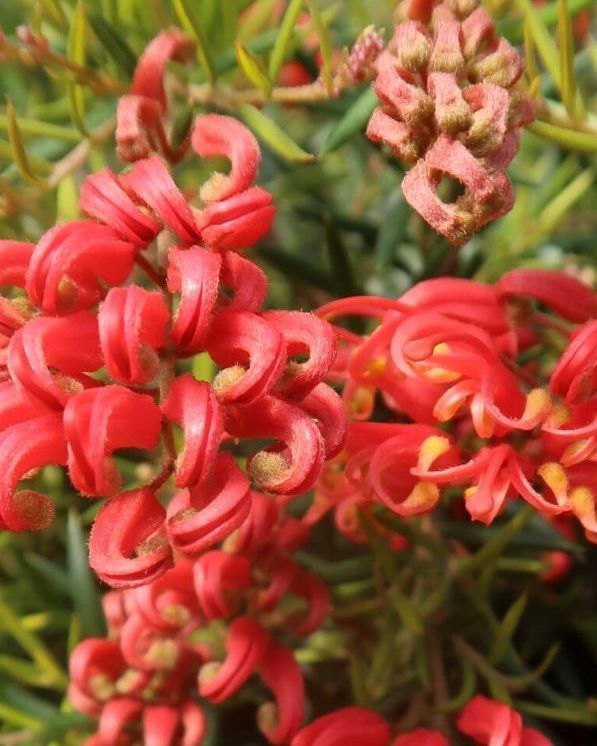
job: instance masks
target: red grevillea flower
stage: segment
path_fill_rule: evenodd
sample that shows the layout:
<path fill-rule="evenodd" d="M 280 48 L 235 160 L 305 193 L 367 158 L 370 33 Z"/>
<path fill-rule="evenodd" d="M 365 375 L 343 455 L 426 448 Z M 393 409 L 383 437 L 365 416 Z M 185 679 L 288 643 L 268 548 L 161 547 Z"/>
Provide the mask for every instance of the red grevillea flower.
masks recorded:
<path fill-rule="evenodd" d="M 300 727 L 304 718 L 305 703 L 304 684 L 302 673 L 292 652 L 287 648 L 271 640 L 259 666 L 259 675 L 263 682 L 274 694 L 275 702 L 264 703 L 260 708 L 258 714 L 258 721 L 259 727 L 271 744 L 287 744 Z"/>
<path fill-rule="evenodd" d="M 114 587 L 142 585 L 150 582 L 160 576 L 171 564 L 171 550 L 166 539 L 164 529 L 165 511 L 149 488 L 123 493 L 114 497 L 103 506 L 93 526 L 90 537 L 89 558 L 90 564 L 100 578 Z"/>
<path fill-rule="evenodd" d="M 373 112 L 366 133 L 371 140 L 388 145 L 399 159 L 414 165 L 403 180 L 402 187 L 406 199 L 432 227 L 458 246 L 485 224 L 509 211 L 513 203 L 512 187 L 504 170 L 517 152 L 519 129 L 533 119 L 531 105 L 512 90 L 522 71 L 522 62 L 517 52 L 504 40 L 496 36 L 493 21 L 486 11 L 470 3 L 462 8 L 442 2 L 431 12 L 432 5 L 410 3 L 406 20 L 397 26 L 388 48 L 377 57 L 375 91 L 382 105 Z M 463 185 L 464 193 L 453 202 L 444 202 L 437 192 L 442 174 Z"/>
<path fill-rule="evenodd" d="M 123 96 L 118 104 L 116 137 L 119 153 L 124 160 L 134 161 L 147 156 L 150 152 L 159 148 L 167 157 L 173 160 L 183 154 L 171 148 L 166 136 L 162 119 L 168 109 L 163 83 L 163 79 L 167 62 L 171 60 L 182 62 L 188 61 L 194 56 L 195 44 L 193 39 L 176 29 L 170 29 L 158 35 L 148 46 L 141 57 L 136 68 L 131 89 L 131 95 Z"/>
<path fill-rule="evenodd" d="M 233 615 L 241 596 L 251 583 L 251 569 L 249 561 L 246 557 L 230 554 L 220 550 L 213 550 L 205 553 L 197 560 L 194 566 L 194 587 L 202 610 L 207 619 L 225 618 Z"/>
<path fill-rule="evenodd" d="M 458 721 L 458 729 L 463 733 L 471 737 L 477 743 L 489 746 L 551 746 L 551 742 L 535 730 L 523 726 L 521 716 L 505 704 L 480 696 L 476 696 L 466 705 L 460 714 Z"/>
<path fill-rule="evenodd" d="M 303 729 L 292 739 L 291 746 L 362 746 L 365 742 L 369 746 L 388 746 L 390 739 L 390 725 L 374 712 L 359 707 L 347 707 L 319 718 Z"/>

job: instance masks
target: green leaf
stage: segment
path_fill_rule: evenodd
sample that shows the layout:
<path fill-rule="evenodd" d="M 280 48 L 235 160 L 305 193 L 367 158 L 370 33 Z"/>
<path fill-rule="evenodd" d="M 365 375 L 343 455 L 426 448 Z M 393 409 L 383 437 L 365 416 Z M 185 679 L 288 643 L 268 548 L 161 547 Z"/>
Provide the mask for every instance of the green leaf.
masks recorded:
<path fill-rule="evenodd" d="M 276 39 L 271 55 L 269 65 L 269 76 L 272 82 L 275 83 L 280 69 L 285 59 L 298 16 L 303 6 L 303 0 L 290 0 Z"/>
<path fill-rule="evenodd" d="M 78 143 L 82 140 L 79 132 L 72 128 L 28 118 L 16 117 L 13 107 L 10 116 L 8 111 L 10 102 L 7 105 L 7 114 L 0 114 L 0 128 L 10 132 L 11 124 L 11 119 L 13 119 L 20 133 L 27 135 L 57 139 L 73 143 Z"/>
<path fill-rule="evenodd" d="M 561 91 L 560 60 L 560 55 L 556 45 L 547 28 L 543 19 L 539 14 L 537 10 L 530 0 L 515 0 L 529 25 L 530 33 L 547 69 L 558 87 Z"/>
<path fill-rule="evenodd" d="M 500 624 L 491 646 L 488 658 L 489 663 L 493 665 L 500 662 L 506 653 L 509 645 L 527 604 L 528 598 L 526 594 L 521 594 L 510 607 L 506 613 Z"/>
<path fill-rule="evenodd" d="M 290 138 L 274 121 L 250 104 L 239 104 L 238 111 L 242 118 L 260 139 L 264 141 L 274 152 L 291 162 L 303 163 L 313 161 L 315 156 L 303 149 Z"/>
<path fill-rule="evenodd" d="M 333 91 L 332 63 L 333 47 L 329 31 L 316 5 L 316 0 L 307 0 L 310 14 L 317 35 L 319 40 L 320 50 L 323 59 L 322 74 L 328 94 L 331 95 Z"/>
<path fill-rule="evenodd" d="M 566 148 L 591 153 L 597 152 L 597 133 L 580 132 L 573 129 L 538 120 L 529 125 L 528 128 L 532 133 L 538 136 L 562 146 Z"/>
<path fill-rule="evenodd" d="M 497 24 L 497 31 L 499 35 L 505 36 L 513 43 L 518 44 L 523 41 L 523 35 L 524 31 L 523 26 L 518 18 L 506 18 Z M 556 2 L 552 2 L 537 8 L 537 14 L 546 27 L 552 27 L 556 25 L 558 21 L 558 11 Z M 574 17 L 586 9 L 594 5 L 595 0 L 569 0 L 568 6 L 570 15 Z"/>
<path fill-rule="evenodd" d="M 58 593 L 69 594 L 70 590 L 68 575 L 61 566 L 40 555 L 32 553 L 29 553 L 24 556 L 25 561 L 49 583 L 53 590 Z"/>
<path fill-rule="evenodd" d="M 241 16 L 239 27 L 239 33 L 245 38 L 249 38 L 260 32 L 266 25 L 272 16 L 274 9 L 279 0 L 257 0 L 251 4 L 250 11 L 245 13 Z"/>
<path fill-rule="evenodd" d="M 364 130 L 368 121 L 379 102 L 372 86 L 368 86 L 331 130 L 326 139 L 321 150 L 321 155 L 334 151 L 347 141 L 355 134 Z"/>
<path fill-rule="evenodd" d="M 107 19 L 97 14 L 90 14 L 88 20 L 98 40 L 103 46 L 108 54 L 116 64 L 120 68 L 127 78 L 131 78 L 135 70 L 137 59 L 135 54 L 130 47 L 127 42 L 114 25 L 110 23 Z"/>
<path fill-rule="evenodd" d="M 75 510 L 71 509 L 68 514 L 67 531 L 67 558 L 69 573 L 70 586 L 74 607 L 80 617 L 84 636 L 99 637 L 105 634 L 104 619 L 98 587 L 89 567 L 87 548 L 79 517 Z"/>
<path fill-rule="evenodd" d="M 19 709 L 22 712 L 34 718 L 49 719 L 59 714 L 56 708 L 40 697 L 34 695 L 14 683 L 4 682 L 0 682 L 0 701 L 6 704 Z"/>
<path fill-rule="evenodd" d="M 197 58 L 203 69 L 207 79 L 210 83 L 214 83 L 216 78 L 212 57 L 201 25 L 195 17 L 189 0 L 173 0 L 174 9 L 181 24 L 185 30 L 194 35 L 197 42 Z"/>
<path fill-rule="evenodd" d="M 86 57 L 85 50 L 86 21 L 84 4 L 79 0 L 73 12 L 68 36 L 67 51 L 69 59 L 79 65 L 84 66 Z M 84 87 L 75 82 L 70 82 L 68 86 L 72 122 L 85 138 L 89 135 L 85 122 L 85 110 Z"/>
<path fill-rule="evenodd" d="M 6 121 L 9 140 L 12 150 L 14 161 L 23 179 L 27 182 L 35 186 L 42 186 L 46 183 L 37 176 L 32 168 L 26 153 L 14 108 L 11 100 L 7 98 L 6 111 Z"/>
<path fill-rule="evenodd" d="M 58 185 L 56 199 L 57 199 L 56 218 L 56 222 L 65 222 L 71 220 L 75 220 L 79 217 L 78 202 L 78 190 L 74 175 L 68 175 L 61 179 Z"/>
<path fill-rule="evenodd" d="M 576 98 L 577 92 L 574 68 L 574 55 L 572 25 L 570 14 L 568 9 L 567 0 L 557 0 L 558 18 L 558 32 L 560 52 L 560 75 L 562 83 L 562 100 L 570 116 L 574 118 L 576 111 Z"/>
<path fill-rule="evenodd" d="M 235 51 L 237 60 L 240 67 L 248 79 L 261 90 L 265 95 L 268 99 L 272 89 L 272 85 L 267 72 L 263 64 L 259 58 L 238 39 L 235 41 Z"/>
<path fill-rule="evenodd" d="M 405 238 L 410 210 L 399 187 L 388 198 L 384 207 L 384 213 L 378 233 L 375 248 L 375 258 L 382 265 L 390 264 L 395 259 L 397 248 Z"/>

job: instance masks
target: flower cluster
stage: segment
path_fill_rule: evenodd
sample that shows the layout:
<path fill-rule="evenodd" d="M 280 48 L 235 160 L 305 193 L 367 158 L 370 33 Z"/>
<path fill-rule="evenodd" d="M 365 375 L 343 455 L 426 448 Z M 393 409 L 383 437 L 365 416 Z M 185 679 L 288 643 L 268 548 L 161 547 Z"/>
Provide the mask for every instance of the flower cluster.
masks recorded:
<path fill-rule="evenodd" d="M 397 300 L 373 297 L 345 298 L 322 307 L 318 313 L 326 318 L 352 314 L 380 320 L 373 333 L 361 336 L 341 327 L 335 327 L 342 345 L 331 376 L 344 383 L 344 397 L 354 417 L 343 453 L 325 467 L 310 516 L 315 520 L 328 509 L 335 508 L 338 524 L 350 527 L 353 509 L 376 501 L 398 515 L 407 516 L 432 510 L 445 487 L 462 487 L 469 516 L 488 525 L 512 498 L 521 497 L 546 516 L 577 516 L 591 541 L 597 537 L 596 499 L 597 405 L 595 341 L 597 332 L 597 294 L 577 279 L 561 273 L 521 268 L 504 275 L 494 287 L 452 277 L 421 282 Z M 378 393 L 386 407 L 411 422 L 375 422 L 370 420 Z M 533 306 L 535 300 L 550 310 L 546 313 Z"/>
<path fill-rule="evenodd" d="M 235 531 L 251 510 L 249 477 L 258 488 L 287 497 L 307 490 L 315 483 L 325 459 L 333 457 L 342 447 L 346 427 L 344 404 L 322 380 L 335 358 L 335 340 L 329 325 L 310 313 L 262 310 L 268 283 L 262 270 L 235 251 L 252 245 L 270 229 L 275 213 L 270 193 L 253 185 L 260 161 L 259 145 L 251 133 L 235 119 L 210 113 L 197 119 L 188 138 L 194 152 L 203 158 L 222 156 L 230 160 L 230 174 L 215 173 L 200 189 L 200 206 L 195 206 L 177 187 L 165 162 L 157 154 L 137 159 L 129 171 L 119 176 L 106 168 L 88 177 L 82 186 L 79 207 L 89 218 L 54 226 L 35 244 L 0 241 L 1 285 L 21 288 L 25 293 L 1 300 L 2 381 L 0 395 L 0 454 L 6 466 L 0 479 L 0 526 L 14 531 L 41 528 L 52 520 L 54 505 L 47 496 L 17 484 L 32 471 L 49 464 L 66 465 L 73 484 L 83 496 L 111 498 L 100 511 L 90 539 L 90 560 L 99 577 L 116 587 L 153 581 L 171 565 L 172 550 L 192 555 L 200 554 Z M 145 104 L 163 95 L 161 79 L 166 61 L 188 47 L 180 32 L 166 31 L 151 43 L 138 65 L 132 95 L 121 100 L 118 117 L 119 142 Z M 163 470 L 143 488 L 122 492 L 122 479 L 113 456 L 119 448 L 154 449 L 162 441 Z M 246 475 L 228 450 L 219 449 L 225 441 L 256 438 L 274 441 L 248 458 Z M 221 369 L 211 385 L 184 372 L 184 359 L 205 351 Z M 155 493 L 172 476 L 178 490 L 165 511 Z M 130 283 L 134 267 L 143 269 L 158 289 Z M 183 430 L 178 454 L 174 426 Z M 129 149 L 129 157 L 147 153 Z"/>
<path fill-rule="evenodd" d="M 517 51 L 504 39 L 497 36 L 492 18 L 476 1 L 447 0 L 438 4 L 431 2 L 410 2 L 406 11 L 408 19 L 398 25 L 386 50 L 377 57 L 375 90 L 381 102 L 369 121 L 367 135 L 372 141 L 387 144 L 401 161 L 413 166 L 403 179 L 402 188 L 406 200 L 437 231 L 458 246 L 484 225 L 510 211 L 514 195 L 505 169 L 517 152 L 519 129 L 533 119 L 530 102 L 514 87 L 523 70 L 522 61 Z M 463 186 L 463 193 L 446 202 L 437 194 L 443 175 Z"/>
<path fill-rule="evenodd" d="M 292 746 L 362 746 L 365 742 L 369 746 L 450 746 L 450 742 L 440 731 L 421 728 L 391 738 L 389 723 L 374 712 L 356 707 L 349 707 L 332 713 L 315 721 L 301 731 L 292 742 Z M 521 716 L 505 704 L 479 695 L 469 701 L 458 716 L 457 727 L 460 732 L 483 746 L 551 746 L 551 742 L 534 729 L 523 726 Z"/>
<path fill-rule="evenodd" d="M 111 591 L 102 599 L 110 633 L 107 639 L 86 639 L 77 646 L 70 659 L 70 701 L 81 711 L 99 719 L 97 733 L 87 741 L 88 746 L 111 746 L 137 743 L 140 732 L 146 746 L 200 746 L 208 729 L 205 713 L 196 700 L 198 694 L 216 705 L 229 699 L 256 674 L 273 696 L 273 701 L 265 701 L 258 710 L 258 725 L 270 744 L 288 744 L 303 723 L 305 706 L 303 675 L 291 649 L 276 640 L 275 633 L 300 639 L 320 628 L 329 606 L 327 589 L 320 579 L 300 567 L 291 555 L 307 540 L 309 533 L 301 522 L 287 515 L 269 497 L 253 491 L 251 514 L 221 548 L 208 551 L 195 560 L 180 557 L 173 568 L 156 580 L 139 588 Z"/>

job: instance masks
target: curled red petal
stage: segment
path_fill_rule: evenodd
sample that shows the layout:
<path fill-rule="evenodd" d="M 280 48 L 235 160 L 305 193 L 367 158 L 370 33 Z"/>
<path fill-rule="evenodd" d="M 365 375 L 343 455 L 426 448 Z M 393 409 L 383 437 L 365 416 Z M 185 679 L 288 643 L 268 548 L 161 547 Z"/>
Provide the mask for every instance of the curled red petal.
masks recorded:
<path fill-rule="evenodd" d="M 180 708 L 180 716 L 183 727 L 183 733 L 180 746 L 201 746 L 207 731 L 208 724 L 207 719 L 203 711 L 198 704 L 191 700 L 185 700 Z"/>
<path fill-rule="evenodd" d="M 166 65 L 171 59 L 183 63 L 192 60 L 195 50 L 196 44 L 193 38 L 175 28 L 171 28 L 160 33 L 146 47 L 138 61 L 134 74 L 131 89 L 132 94 L 146 97 L 156 100 L 164 107 L 166 106 L 166 99 L 163 86 L 163 81 Z"/>
<path fill-rule="evenodd" d="M 98 692 L 96 682 L 107 679 L 113 683 L 125 671 L 126 664 L 117 641 L 113 640 L 89 638 L 79 643 L 72 652 L 69 659 L 69 675 L 72 683 L 78 688 L 78 692 L 99 703 L 102 699 L 97 696 Z M 73 700 L 73 704 L 79 708 L 77 702 Z"/>
<path fill-rule="evenodd" d="M 295 575 L 299 571 L 299 567 L 293 560 L 283 557 L 278 557 L 269 569 L 269 584 L 262 590 L 258 593 L 256 606 L 261 611 L 272 611 L 279 603 L 282 598 L 286 595 L 290 588 Z"/>
<path fill-rule="evenodd" d="M 65 317 L 39 317 L 31 320 L 11 337 L 8 350 L 8 370 L 15 385 L 23 395 L 35 404 L 55 409 L 61 409 L 72 395 L 85 387 L 97 385 L 95 381 L 83 373 L 100 369 L 102 362 L 96 318 L 92 313 L 84 311 Z"/>
<path fill-rule="evenodd" d="M 251 502 L 248 482 L 244 473 L 238 468 L 229 454 L 221 453 L 218 457 L 209 480 L 195 490 L 182 490 L 168 505 L 167 531 L 171 543 L 174 548 L 186 554 L 195 555 L 208 549 L 228 536 L 242 524 L 251 509 Z"/>
<path fill-rule="evenodd" d="M 293 594 L 304 599 L 307 606 L 306 613 L 298 615 L 293 621 L 294 633 L 300 637 L 305 637 L 311 634 L 321 627 L 325 620 L 330 609 L 330 599 L 328 590 L 324 582 L 318 577 L 309 572 L 299 570 L 292 578 L 290 589 Z"/>
<path fill-rule="evenodd" d="M 259 674 L 263 682 L 274 695 L 276 704 L 268 703 L 261 707 L 258 716 L 258 722 L 260 729 L 271 744 L 287 744 L 297 732 L 304 718 L 305 708 L 305 701 L 304 682 L 301 670 L 292 652 L 287 648 L 271 640 L 266 650 L 259 666 Z"/>
<path fill-rule="evenodd" d="M 165 345 L 165 328 L 170 316 L 162 294 L 157 291 L 151 292 L 135 285 L 122 288 L 112 288 L 99 308 L 98 317 L 100 340 L 106 369 L 110 376 L 119 382 L 130 385 L 147 383 L 154 378 L 158 370 L 159 360 L 156 351 Z"/>
<path fill-rule="evenodd" d="M 173 382 L 167 397 L 162 403 L 162 410 L 167 419 L 182 426 L 185 438 L 184 449 L 178 459 L 176 470 L 176 485 L 180 487 L 199 485 L 206 478 L 213 466 L 218 450 L 223 431 L 223 422 L 220 408 L 211 385 L 205 382 L 196 381 L 189 373 L 176 378 Z"/>
<path fill-rule="evenodd" d="M 564 318 L 576 323 L 585 322 L 597 316 L 597 294 L 587 285 L 576 278 L 561 272 L 537 269 L 528 269 L 522 268 L 510 272 L 502 276 L 495 286 L 496 295 L 502 302 L 514 297 L 529 297 L 539 301 L 551 308 Z"/>
<path fill-rule="evenodd" d="M 137 248 L 145 248 L 158 235 L 162 227 L 160 223 L 141 209 L 131 198 L 124 189 L 118 177 L 108 169 L 103 169 L 86 177 L 81 187 L 79 199 L 79 208 L 89 216 L 101 222 L 107 223 L 123 240 L 133 243 Z"/>
<path fill-rule="evenodd" d="M 223 370 L 213 382 L 220 402 L 249 404 L 271 391 L 283 371 L 286 361 L 286 345 L 283 336 L 276 325 L 253 313 L 240 311 L 223 310 L 216 314 L 211 325 L 206 347 L 210 355 Z"/>
<path fill-rule="evenodd" d="M 34 530 L 47 527 L 54 517 L 54 506 L 49 497 L 28 489 L 15 491 L 20 480 L 33 470 L 51 464 L 66 465 L 66 446 L 63 433 L 61 418 L 53 413 L 17 423 L 0 433 L 0 457 L 4 466 L 0 475 L 0 520 L 5 528 L 15 531 Z"/>
<path fill-rule="evenodd" d="M 89 563 L 101 580 L 114 587 L 133 587 L 152 582 L 165 572 L 171 564 L 171 551 L 168 545 L 163 527 L 166 513 L 150 489 L 146 488 L 122 493 L 114 497 L 103 505 L 91 530 L 89 546 Z"/>
<path fill-rule="evenodd" d="M 173 746 L 174 740 L 179 724 L 179 715 L 177 709 L 164 705 L 147 705 L 143 711 L 143 740 L 144 746 Z"/>
<path fill-rule="evenodd" d="M 260 161 L 260 150 L 256 139 L 247 127 L 232 117 L 215 114 L 206 114 L 196 120 L 191 137 L 192 148 L 202 157 L 224 156 L 230 160 L 231 167 L 230 174 L 226 176 L 218 172 L 214 173 L 209 181 L 201 187 L 201 198 L 207 202 L 220 201 L 236 195 L 250 187 L 255 179 Z"/>
<path fill-rule="evenodd" d="M 157 101 L 143 96 L 125 95 L 118 100 L 116 138 L 118 154 L 125 161 L 133 162 L 150 157 L 155 152 L 160 152 L 167 160 L 175 162 L 183 155 L 186 143 L 179 148 L 175 148 L 170 145 L 164 127 L 162 118 L 163 108 Z"/>
<path fill-rule="evenodd" d="M 201 236 L 193 211 L 185 198 L 176 185 L 171 176 L 167 166 L 162 159 L 156 156 L 137 160 L 130 171 L 120 178 L 121 183 L 129 194 L 137 201 L 148 208 L 159 221 L 175 233 L 184 244 L 192 244 L 198 241 Z"/>
<path fill-rule="evenodd" d="M 568 402 L 575 403 L 582 401 L 593 391 L 595 378 L 597 371 L 597 320 L 588 322 L 573 333 L 567 347 L 561 356 L 550 378 L 550 388 L 553 393 L 565 397 Z"/>
<path fill-rule="evenodd" d="M 259 623 L 249 617 L 238 617 L 231 623 L 226 640 L 226 658 L 213 674 L 210 668 L 208 674 L 202 671 L 199 678 L 199 691 L 202 696 L 208 698 L 211 702 L 218 703 L 227 699 L 240 688 L 258 667 L 267 648 L 269 641 L 269 634 Z"/>
<path fill-rule="evenodd" d="M 131 271 L 135 250 L 134 244 L 121 239 L 119 235 L 108 226 L 89 220 L 60 224 L 47 231 L 38 242 L 31 257 L 26 277 L 26 288 L 30 300 L 48 314 L 64 313 L 92 307 L 104 294 L 105 286 L 119 285 L 125 281 Z"/>
<path fill-rule="evenodd" d="M 106 703 L 102 710 L 99 721 L 98 730 L 98 737 L 103 740 L 104 744 L 118 744 L 122 743 L 121 738 L 127 736 L 127 726 L 137 720 L 141 713 L 143 708 L 143 704 L 140 700 L 129 697 L 118 697 L 112 699 Z"/>
<path fill-rule="evenodd" d="M 207 619 L 216 619 L 232 616 L 235 612 L 240 593 L 251 584 L 251 566 L 247 558 L 218 550 L 212 550 L 203 554 L 194 564 L 194 586 L 201 608 Z"/>
<path fill-rule="evenodd" d="M 241 407 L 229 405 L 225 412 L 225 426 L 228 433 L 235 437 L 263 437 L 274 438 L 280 442 L 275 450 L 269 449 L 253 455 L 247 464 L 254 480 L 265 490 L 282 494 L 296 494 L 310 488 L 315 482 L 320 473 L 325 453 L 324 441 L 316 425 L 299 407 L 271 396 L 265 396 L 253 404 Z"/>
<path fill-rule="evenodd" d="M 271 229 L 276 212 L 275 208 L 272 204 L 272 195 L 259 187 L 253 187 L 238 195 L 233 196 L 223 201 L 210 204 L 198 214 L 198 223 L 201 228 L 203 240 L 213 248 L 221 251 L 245 248 L 251 246 L 263 237 Z"/>
<path fill-rule="evenodd" d="M 272 541 L 272 527 L 277 523 L 279 515 L 279 508 L 275 501 L 260 493 L 253 491 L 251 495 L 251 507 L 250 512 L 239 528 L 229 549 L 235 553 L 248 554 L 253 554 Z"/>
<path fill-rule="evenodd" d="M 390 739 L 390 728 L 388 723 L 375 712 L 357 707 L 346 707 L 319 718 L 301 730 L 291 741 L 291 746 L 364 746 L 388 746 Z"/>
<path fill-rule="evenodd" d="M 221 263 L 221 257 L 214 252 L 194 246 L 186 250 L 172 247 L 168 256 L 168 288 L 170 292 L 181 293 L 181 300 L 173 319 L 171 337 L 183 354 L 192 354 L 202 350 L 217 301 Z"/>
<path fill-rule="evenodd" d="M 374 111 L 367 125 L 366 134 L 370 141 L 388 145 L 399 159 L 409 163 L 415 163 L 421 154 L 421 147 L 415 136 L 414 127 L 396 119 L 378 106 Z"/>
<path fill-rule="evenodd" d="M 0 286 L 13 286 L 25 288 L 26 275 L 33 252 L 35 248 L 35 244 L 13 240 L 0 240 Z"/>
<path fill-rule="evenodd" d="M 520 742 L 522 730 L 522 718 L 506 704 L 477 695 L 468 702 L 460 713 L 457 723 L 458 730 L 474 739 L 476 743 L 488 745 L 499 744 L 505 746 L 517 746 Z"/>
<path fill-rule="evenodd" d="M 9 381 L 0 382 L 0 432 L 13 425 L 47 413 L 43 406 L 36 404 L 23 394 L 19 388 Z"/>
<path fill-rule="evenodd" d="M 154 629 L 171 633 L 183 627 L 195 616 L 199 613 L 199 607 L 192 587 L 193 571 L 193 563 L 185 558 L 178 558 L 175 565 L 157 579 L 152 582 L 139 587 L 128 597 L 134 600 L 135 609 Z"/>
<path fill-rule="evenodd" d="M 343 448 L 346 438 L 348 426 L 348 413 L 344 401 L 331 387 L 324 383 L 320 383 L 314 388 L 310 392 L 300 403 L 302 409 L 317 422 L 325 444 L 325 460 L 330 459 L 339 454 Z"/>
<path fill-rule="evenodd" d="M 80 392 L 71 398 L 64 409 L 64 428 L 68 446 L 68 463 L 70 478 L 79 491 L 89 496 L 110 496 L 120 489 L 120 475 L 110 456 L 114 450 L 126 447 L 149 449 L 155 447 L 159 438 L 161 423 L 161 412 L 150 396 L 136 393 L 117 384 Z"/>
<path fill-rule="evenodd" d="M 296 399 L 301 399 L 322 380 L 332 366 L 336 353 L 335 337 L 332 328 L 329 324 L 312 314 L 293 311 L 270 311 L 262 315 L 264 319 L 275 326 L 280 332 L 286 342 L 287 357 L 308 356 L 304 362 L 293 362 L 287 368 L 278 388 L 286 396 Z"/>
<path fill-rule="evenodd" d="M 231 296 L 224 305 L 231 310 L 258 312 L 267 296 L 268 283 L 267 276 L 255 263 L 232 251 L 228 251 L 223 254 L 220 278 L 221 285 L 231 292 Z"/>

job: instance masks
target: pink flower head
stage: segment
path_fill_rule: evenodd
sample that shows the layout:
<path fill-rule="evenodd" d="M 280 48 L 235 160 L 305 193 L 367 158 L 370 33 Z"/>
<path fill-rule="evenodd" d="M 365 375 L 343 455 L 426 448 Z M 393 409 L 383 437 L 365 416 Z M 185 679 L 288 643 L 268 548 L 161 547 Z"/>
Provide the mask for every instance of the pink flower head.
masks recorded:
<path fill-rule="evenodd" d="M 496 38 L 492 19 L 473 1 L 460 14 L 450 3 L 411 2 L 407 10 L 408 19 L 397 26 L 388 48 L 377 57 L 375 90 L 381 103 L 370 119 L 366 134 L 372 141 L 388 145 L 399 159 L 414 165 L 403 179 L 402 187 L 406 200 L 434 229 L 459 246 L 484 225 L 509 211 L 513 203 L 512 187 L 504 170 L 517 152 L 519 129 L 533 119 L 529 105 L 519 116 L 508 117 L 513 86 L 523 72 L 519 54 L 505 40 Z M 443 174 L 463 186 L 464 192 L 452 202 L 444 202 L 437 191 Z"/>

